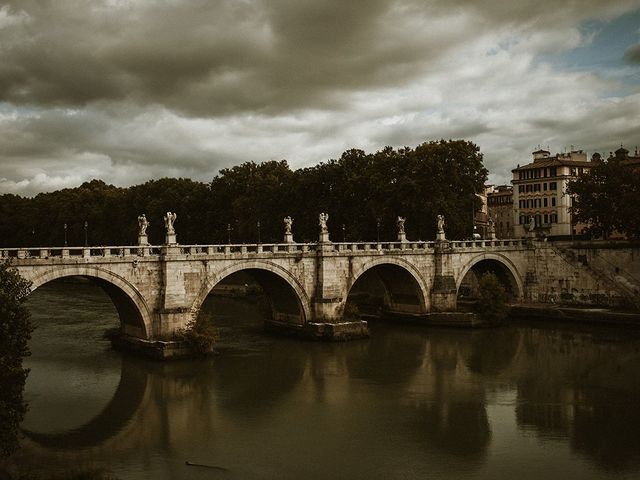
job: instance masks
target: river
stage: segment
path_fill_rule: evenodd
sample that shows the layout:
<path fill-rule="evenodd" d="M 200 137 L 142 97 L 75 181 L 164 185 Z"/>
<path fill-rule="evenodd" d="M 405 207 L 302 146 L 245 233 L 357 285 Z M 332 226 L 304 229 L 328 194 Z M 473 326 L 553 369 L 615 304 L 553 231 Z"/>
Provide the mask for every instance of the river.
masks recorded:
<path fill-rule="evenodd" d="M 317 343 L 263 334 L 257 306 L 249 301 L 209 297 L 203 314 L 214 315 L 221 336 L 217 356 L 206 359 L 160 363 L 111 350 L 102 332 L 117 325 L 117 315 L 108 297 L 90 284 L 51 283 L 40 288 L 27 301 L 37 327 L 30 344 L 33 354 L 26 363 L 31 370 L 24 393 L 31 406 L 23 425 L 27 435 L 17 459 L 49 472 L 105 471 L 119 479 L 329 479 L 451 479 L 640 478 L 640 331 L 520 323 L 504 327 L 481 330 L 430 328 L 385 322 L 371 323 L 371 339 L 343 343 Z"/>

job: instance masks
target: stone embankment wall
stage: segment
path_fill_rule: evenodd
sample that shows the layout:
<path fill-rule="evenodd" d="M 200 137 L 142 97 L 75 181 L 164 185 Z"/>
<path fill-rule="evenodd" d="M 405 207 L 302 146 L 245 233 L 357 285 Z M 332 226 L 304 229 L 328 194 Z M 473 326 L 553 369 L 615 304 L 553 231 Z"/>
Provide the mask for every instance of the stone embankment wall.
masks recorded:
<path fill-rule="evenodd" d="M 537 249 L 536 270 L 533 281 L 538 283 L 536 301 L 546 303 L 599 306 L 640 309 L 640 243 L 620 242 L 554 242 L 550 248 Z"/>

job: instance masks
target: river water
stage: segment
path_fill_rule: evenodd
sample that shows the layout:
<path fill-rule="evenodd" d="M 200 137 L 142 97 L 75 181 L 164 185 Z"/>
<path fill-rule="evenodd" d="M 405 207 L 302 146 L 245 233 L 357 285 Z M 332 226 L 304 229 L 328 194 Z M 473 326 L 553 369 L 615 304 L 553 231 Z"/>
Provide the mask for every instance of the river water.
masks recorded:
<path fill-rule="evenodd" d="M 18 459 L 36 470 L 51 472 L 105 471 L 120 479 L 329 479 L 449 479 L 640 478 L 640 334 L 635 331 L 523 324 L 485 330 L 439 329 L 388 323 L 371 323 L 371 339 L 344 343 L 317 343 L 264 335 L 256 305 L 245 301 L 209 297 L 205 314 L 214 316 L 220 332 L 219 354 L 211 359 L 160 363 L 113 351 L 103 336 L 104 329 L 117 326 L 117 315 L 108 297 L 93 285 L 51 283 L 34 292 L 28 302 L 37 328 L 30 345 L 33 353 L 27 363 L 31 369 L 25 393 L 31 407 L 23 425 L 26 433 Z"/>

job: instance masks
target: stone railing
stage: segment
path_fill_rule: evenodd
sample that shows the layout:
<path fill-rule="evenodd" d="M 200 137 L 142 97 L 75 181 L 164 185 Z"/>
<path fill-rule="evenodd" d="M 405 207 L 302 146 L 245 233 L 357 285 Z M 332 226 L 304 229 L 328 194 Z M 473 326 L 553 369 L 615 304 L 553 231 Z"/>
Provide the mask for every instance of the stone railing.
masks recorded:
<path fill-rule="evenodd" d="M 455 249 L 472 248 L 502 247 L 514 247 L 519 248 L 526 247 L 529 242 L 525 239 L 498 239 L 494 240 L 486 239 L 482 239 L 478 240 L 451 241 L 449 242 L 450 246 Z"/>
<path fill-rule="evenodd" d="M 316 243 L 268 243 L 263 244 L 229 244 L 207 245 L 168 245 L 77 247 L 40 247 L 18 248 L 0 248 L 0 259 L 30 259 L 75 258 L 144 257 L 157 256 L 164 252 L 191 256 L 242 255 L 254 254 L 258 255 L 281 254 L 303 254 L 309 252 L 315 252 L 320 244 Z M 412 241 L 396 242 L 340 242 L 328 244 L 330 250 L 343 254 L 372 252 L 405 253 L 434 252 L 440 242 L 428 241 Z M 443 244 L 455 250 L 486 248 L 522 248 L 527 246 L 527 240 L 519 239 L 499 240 L 478 240 L 448 241 Z"/>
<path fill-rule="evenodd" d="M 95 247 L 60 247 L 0 248 L 0 258 L 31 259 L 72 258 L 95 258 L 143 256 L 156 255 L 160 253 L 161 247 L 155 246 L 105 246 Z"/>

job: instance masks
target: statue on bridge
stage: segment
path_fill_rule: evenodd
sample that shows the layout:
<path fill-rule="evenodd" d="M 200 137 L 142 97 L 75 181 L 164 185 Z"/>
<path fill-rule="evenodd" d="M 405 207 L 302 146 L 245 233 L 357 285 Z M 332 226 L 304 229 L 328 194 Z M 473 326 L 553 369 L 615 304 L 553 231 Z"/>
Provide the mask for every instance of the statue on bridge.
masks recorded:
<path fill-rule="evenodd" d="M 164 215 L 165 226 L 167 230 L 167 235 L 175 234 L 175 231 L 173 225 L 177 217 L 177 213 L 167 212 L 165 216 Z"/>
<path fill-rule="evenodd" d="M 319 225 L 321 229 L 321 233 L 328 233 L 327 222 L 329 218 L 329 215 L 325 213 L 320 213 L 319 216 Z"/>
<path fill-rule="evenodd" d="M 283 220 L 285 228 L 284 242 L 287 243 L 294 243 L 293 239 L 292 228 L 293 220 L 290 216 L 286 216 Z"/>
<path fill-rule="evenodd" d="M 288 216 L 283 219 L 285 227 L 285 235 L 291 235 L 292 233 L 292 227 L 293 219 L 289 216 Z"/>
<path fill-rule="evenodd" d="M 445 233 L 444 229 L 445 225 L 445 217 L 442 215 L 437 215 L 437 235 L 436 240 L 440 241 L 444 241 L 446 239 L 445 237 Z"/>
<path fill-rule="evenodd" d="M 329 238 L 329 234 L 327 226 L 327 222 L 329 218 L 329 215 L 325 213 L 320 213 L 319 216 L 320 235 L 319 242 L 322 244 L 329 244 L 330 242 Z"/>
<path fill-rule="evenodd" d="M 495 227 L 495 223 L 491 215 L 489 215 L 488 222 L 488 233 L 489 239 L 494 240 L 496 239 Z"/>
<path fill-rule="evenodd" d="M 138 216 L 139 232 L 139 237 L 146 236 L 146 231 L 150 224 L 147 219 L 145 214 L 143 213 L 142 215 Z"/>
<path fill-rule="evenodd" d="M 404 217 L 398 216 L 396 221 L 398 230 L 398 241 L 401 242 L 406 242 L 405 224 L 405 220 L 406 220 Z"/>
<path fill-rule="evenodd" d="M 528 231 L 531 233 L 535 230 L 535 218 L 532 216 L 529 217 Z"/>

